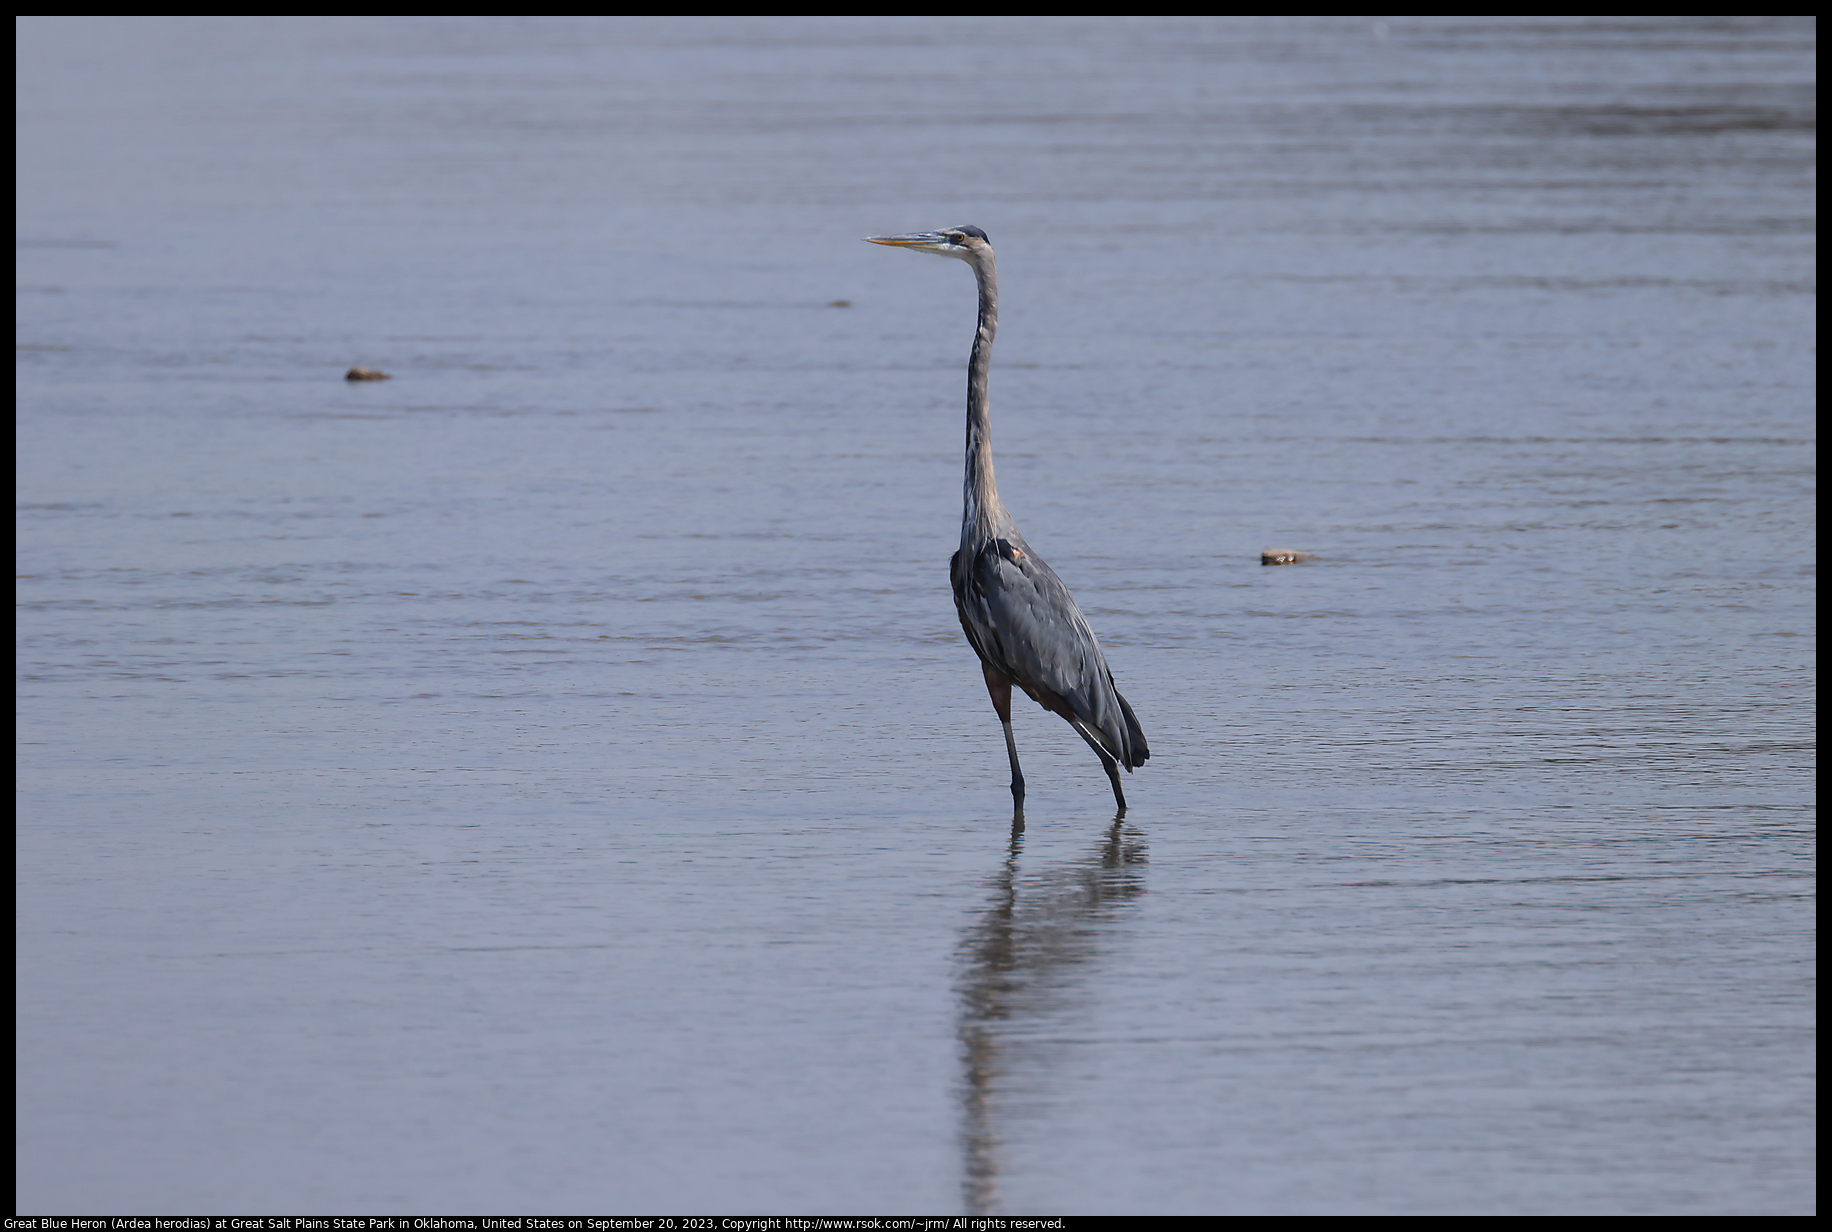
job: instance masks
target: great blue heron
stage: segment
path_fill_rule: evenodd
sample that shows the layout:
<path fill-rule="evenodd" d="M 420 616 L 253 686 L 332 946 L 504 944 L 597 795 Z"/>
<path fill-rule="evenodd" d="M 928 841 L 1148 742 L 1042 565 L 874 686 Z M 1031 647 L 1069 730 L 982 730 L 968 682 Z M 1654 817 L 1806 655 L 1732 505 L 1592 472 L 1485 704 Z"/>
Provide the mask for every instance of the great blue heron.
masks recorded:
<path fill-rule="evenodd" d="M 1012 733 L 1010 705 L 1013 683 L 1046 709 L 1063 717 L 1095 751 L 1111 782 L 1120 813 L 1127 809 L 1117 768 L 1134 769 L 1150 757 L 1146 739 L 1130 705 L 1117 690 L 1094 633 L 1065 585 L 1022 537 L 997 494 L 991 453 L 987 385 L 990 352 L 997 326 L 997 291 L 994 252 L 985 233 L 976 226 L 962 226 L 934 232 L 872 237 L 868 241 L 962 259 L 974 269 L 979 293 L 978 327 L 969 364 L 964 510 L 960 548 L 951 560 L 952 585 L 963 630 L 981 659 L 985 681 L 1003 729 L 1011 765 L 1014 802 L 1021 809 L 1026 788 Z"/>

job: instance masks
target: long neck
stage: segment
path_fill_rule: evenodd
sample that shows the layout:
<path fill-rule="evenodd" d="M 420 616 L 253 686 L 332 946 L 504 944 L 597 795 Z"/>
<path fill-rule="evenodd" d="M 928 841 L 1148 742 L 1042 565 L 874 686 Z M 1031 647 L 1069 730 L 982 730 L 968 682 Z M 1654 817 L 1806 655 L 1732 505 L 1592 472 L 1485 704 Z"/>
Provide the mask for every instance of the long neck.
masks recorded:
<path fill-rule="evenodd" d="M 997 328 L 997 286 L 993 255 L 988 251 L 972 262 L 978 285 L 978 325 L 968 369 L 968 403 L 966 437 L 966 464 L 964 484 L 963 546 L 971 540 L 984 541 L 1012 529 L 996 490 L 992 457 L 987 387 L 991 348 Z"/>

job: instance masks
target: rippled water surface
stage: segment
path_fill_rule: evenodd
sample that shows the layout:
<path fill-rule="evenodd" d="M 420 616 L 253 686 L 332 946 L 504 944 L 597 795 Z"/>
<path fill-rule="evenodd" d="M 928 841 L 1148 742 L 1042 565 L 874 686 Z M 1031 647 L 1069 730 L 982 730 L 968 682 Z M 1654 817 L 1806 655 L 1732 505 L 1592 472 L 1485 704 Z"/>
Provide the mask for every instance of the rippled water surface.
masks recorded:
<path fill-rule="evenodd" d="M 19 1213 L 1809 1214 L 1812 1202 L 1813 27 L 1809 19 L 25 18 L 19 28 Z M 1000 731 L 950 605 L 972 276 L 959 265 L 863 245 L 861 235 L 979 224 L 999 247 L 1003 318 L 992 376 L 999 481 L 1018 523 L 1079 596 L 1152 743 L 1118 825 L 1100 767 L 1068 726 L 1026 703 L 1015 723 L 1032 795 L 1014 828 Z M 1315 564 L 1262 568 L 1267 547 L 1312 551 Z"/>

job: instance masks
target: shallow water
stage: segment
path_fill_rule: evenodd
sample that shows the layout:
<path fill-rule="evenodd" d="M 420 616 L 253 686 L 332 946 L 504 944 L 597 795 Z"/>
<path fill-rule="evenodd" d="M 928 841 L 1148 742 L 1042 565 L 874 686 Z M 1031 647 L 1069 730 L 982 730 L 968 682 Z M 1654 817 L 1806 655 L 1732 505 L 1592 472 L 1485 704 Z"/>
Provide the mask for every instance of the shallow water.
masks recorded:
<path fill-rule="evenodd" d="M 26 18 L 19 27 L 19 1212 L 1800 1214 L 1812 1211 L 1813 25 L 1800 19 L 900 19 Z M 999 246 L 1003 317 L 992 377 L 999 481 L 1021 528 L 1076 592 L 1152 742 L 1118 827 L 1101 768 L 1067 726 L 1031 707 L 1016 722 L 1032 795 L 1013 829 L 1003 741 L 949 603 L 972 280 L 960 266 L 865 246 L 859 236 L 973 222 Z M 1259 551 L 1289 545 L 1321 561 L 1263 569 Z M 359 362 L 395 379 L 344 383 Z"/>

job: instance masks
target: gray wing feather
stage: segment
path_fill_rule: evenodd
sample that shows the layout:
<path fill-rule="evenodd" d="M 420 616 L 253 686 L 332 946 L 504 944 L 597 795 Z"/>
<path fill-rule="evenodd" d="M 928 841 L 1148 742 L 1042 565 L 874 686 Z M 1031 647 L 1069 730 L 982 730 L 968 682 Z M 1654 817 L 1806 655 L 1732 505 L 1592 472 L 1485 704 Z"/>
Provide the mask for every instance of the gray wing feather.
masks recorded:
<path fill-rule="evenodd" d="M 995 539 L 980 546 L 967 560 L 957 552 L 951 570 L 961 622 L 969 640 L 986 663 L 1006 675 L 1047 708 L 1055 709 L 1048 694 L 1060 699 L 1070 715 L 1086 724 L 1114 758 L 1129 769 L 1142 764 L 1150 754 L 1136 718 L 1116 689 L 1094 633 L 1064 583 L 1021 540 Z"/>

